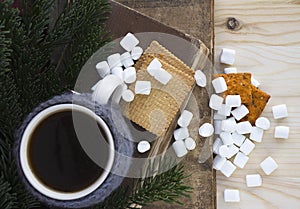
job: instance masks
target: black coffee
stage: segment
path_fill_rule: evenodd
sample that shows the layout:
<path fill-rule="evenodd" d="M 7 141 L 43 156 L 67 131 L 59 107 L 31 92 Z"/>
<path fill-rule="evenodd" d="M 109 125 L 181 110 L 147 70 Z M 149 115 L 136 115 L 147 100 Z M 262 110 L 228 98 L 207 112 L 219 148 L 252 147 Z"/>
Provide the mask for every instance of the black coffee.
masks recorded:
<path fill-rule="evenodd" d="M 95 144 L 108 139 L 104 131 L 96 121 L 88 115 L 80 111 L 64 110 L 64 111 L 53 114 L 41 121 L 32 133 L 28 145 L 29 149 L 28 156 L 31 168 L 36 177 L 45 185 L 50 188 L 62 192 L 74 192 L 82 190 L 86 188 L 95 182 L 103 172 L 103 169 L 95 163 L 86 153 L 83 149 L 79 141 L 79 138 L 90 144 Z M 95 151 L 102 151 L 101 156 L 105 162 L 107 162 L 108 156 L 108 150 L 104 151 L 102 149 L 95 147 Z M 77 137 L 78 130 L 74 128 L 73 117 L 76 117 L 76 121 L 79 121 L 77 126 L 80 126 L 80 133 Z"/>

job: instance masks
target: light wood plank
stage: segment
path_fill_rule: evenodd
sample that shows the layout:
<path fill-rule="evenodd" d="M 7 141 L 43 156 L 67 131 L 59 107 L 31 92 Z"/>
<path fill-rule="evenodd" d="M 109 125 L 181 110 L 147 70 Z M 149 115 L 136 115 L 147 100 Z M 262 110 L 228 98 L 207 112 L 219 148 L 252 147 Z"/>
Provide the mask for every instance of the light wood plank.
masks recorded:
<path fill-rule="evenodd" d="M 269 93 L 272 97 L 262 115 L 271 119 L 271 128 L 264 133 L 264 139 L 262 143 L 256 143 L 256 148 L 250 155 L 250 159 L 244 169 L 237 169 L 235 173 L 229 178 L 225 177 L 217 171 L 217 206 L 221 209 L 235 209 L 239 208 L 246 209 L 273 209 L 278 208 L 282 209 L 299 208 L 300 200 L 300 110 L 300 36 L 300 1 L 296 0 L 292 1 L 284 1 L 280 0 L 264 1 L 255 0 L 251 1 L 241 0 L 233 0 L 227 1 L 219 0 L 215 0 L 215 57 L 216 69 L 220 71 L 225 67 L 219 64 L 219 56 L 220 50 L 224 47 L 235 49 L 237 53 L 235 65 L 239 71 L 253 73 L 256 79 L 261 82 L 261 89 Z M 279 164 L 279 168 L 269 176 L 266 176 L 260 168 L 259 163 L 268 156 L 272 156 Z M 283 103 L 287 104 L 289 113 L 289 118 L 281 120 L 274 120 L 270 109 L 274 105 Z M 240 190 L 241 196 L 241 203 L 225 203 L 223 197 L 223 192 L 225 188 L 235 188 Z M 245 175 L 254 173 L 258 173 L 262 175 L 263 179 L 263 186 L 259 188 L 247 188 L 245 181 Z M 290 138 L 287 140 L 282 140 L 274 139 L 274 129 L 276 125 L 286 125 L 290 127 Z M 226 24 L 229 17 L 234 17 L 239 21 L 240 25 L 239 29 L 233 31 L 226 28 Z"/>

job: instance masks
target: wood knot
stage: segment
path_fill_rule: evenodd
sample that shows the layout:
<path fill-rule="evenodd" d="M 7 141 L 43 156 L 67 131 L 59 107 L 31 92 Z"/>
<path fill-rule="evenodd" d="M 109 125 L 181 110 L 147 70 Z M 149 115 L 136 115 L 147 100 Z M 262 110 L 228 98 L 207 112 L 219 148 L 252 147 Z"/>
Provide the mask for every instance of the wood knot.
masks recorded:
<path fill-rule="evenodd" d="M 236 31 L 240 29 L 240 25 L 239 21 L 235 18 L 233 17 L 229 17 L 227 20 L 227 28 L 230 30 Z"/>

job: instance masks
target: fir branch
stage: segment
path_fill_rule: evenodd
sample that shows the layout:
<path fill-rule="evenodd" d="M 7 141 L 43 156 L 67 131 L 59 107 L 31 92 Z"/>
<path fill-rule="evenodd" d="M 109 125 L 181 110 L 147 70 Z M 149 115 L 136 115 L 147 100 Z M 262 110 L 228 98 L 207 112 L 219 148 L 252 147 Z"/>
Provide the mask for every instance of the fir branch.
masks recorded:
<path fill-rule="evenodd" d="M 3 175 L 1 175 L 0 178 L 0 208 L 3 209 L 9 209 L 13 208 L 14 204 L 15 201 L 16 203 L 16 196 L 13 194 L 11 194 L 11 185 L 5 180 Z"/>

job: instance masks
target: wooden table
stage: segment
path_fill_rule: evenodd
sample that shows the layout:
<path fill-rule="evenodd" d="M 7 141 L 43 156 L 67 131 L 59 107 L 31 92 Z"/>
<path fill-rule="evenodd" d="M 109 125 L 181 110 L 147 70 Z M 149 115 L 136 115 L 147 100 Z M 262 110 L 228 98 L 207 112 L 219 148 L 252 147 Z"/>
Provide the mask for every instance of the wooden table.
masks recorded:
<path fill-rule="evenodd" d="M 299 109 L 300 101 L 300 1 L 266 0 L 232 0 L 228 1 L 220 0 L 215 0 L 215 61 L 217 70 L 222 70 L 224 66 L 219 65 L 219 54 L 222 47 L 234 48 L 237 52 L 235 66 L 240 71 L 251 72 L 261 83 L 261 88 L 272 96 L 263 114 L 271 120 L 271 129 L 265 132 L 262 143 L 256 143 L 256 147 L 250 155 L 250 159 L 244 169 L 238 169 L 229 179 L 217 172 L 217 208 L 224 209 L 276 209 L 290 209 L 300 208 L 300 113 Z M 270 155 L 277 161 L 279 168 L 269 176 L 265 175 L 259 166 L 260 162 Z M 289 115 L 288 119 L 274 120 L 271 111 L 271 106 L 283 103 L 287 104 Z M 240 189 L 241 203 L 224 203 L 223 192 L 225 188 Z M 258 172 L 263 178 L 263 186 L 258 188 L 247 188 L 245 181 L 246 174 L 253 174 Z M 290 137 L 286 140 L 274 139 L 274 128 L 278 125 L 285 125 L 290 127 Z M 231 31 L 227 26 L 228 17 L 233 17 L 237 20 L 231 22 Z"/>

